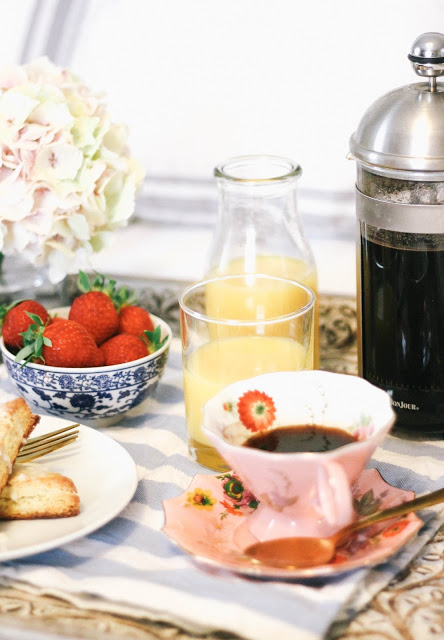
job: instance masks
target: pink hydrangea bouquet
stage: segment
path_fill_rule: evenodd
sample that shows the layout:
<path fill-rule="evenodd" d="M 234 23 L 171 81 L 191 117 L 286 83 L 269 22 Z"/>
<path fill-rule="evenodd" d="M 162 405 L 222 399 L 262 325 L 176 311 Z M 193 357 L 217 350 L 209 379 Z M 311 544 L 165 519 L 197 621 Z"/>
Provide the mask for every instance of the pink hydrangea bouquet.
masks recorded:
<path fill-rule="evenodd" d="M 26 65 L 0 69 L 0 250 L 5 256 L 18 254 L 31 264 L 48 266 L 49 280 L 59 282 L 66 274 L 87 267 L 92 253 L 103 247 L 112 231 L 126 224 L 134 209 L 136 192 L 143 179 L 143 170 L 129 154 L 127 143 L 127 127 L 112 123 L 109 112 L 101 97 L 93 93 L 68 70 L 59 68 L 44 57 Z"/>

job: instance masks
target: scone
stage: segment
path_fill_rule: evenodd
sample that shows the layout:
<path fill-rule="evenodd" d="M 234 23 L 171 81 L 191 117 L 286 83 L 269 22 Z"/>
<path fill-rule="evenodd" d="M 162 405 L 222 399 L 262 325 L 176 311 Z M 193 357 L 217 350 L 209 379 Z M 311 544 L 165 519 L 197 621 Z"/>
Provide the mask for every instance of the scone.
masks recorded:
<path fill-rule="evenodd" d="M 13 400 L 0 405 L 0 492 L 6 484 L 19 450 L 25 440 L 30 434 L 41 418 L 33 413 L 23 398 L 17 398 Z"/>
<path fill-rule="evenodd" d="M 0 494 L 0 519 L 25 519 L 48 518 L 69 517 L 78 515 L 80 511 L 80 502 L 77 490 L 72 480 L 62 475 L 50 472 L 40 465 L 33 463 L 16 463 L 8 482 Z"/>

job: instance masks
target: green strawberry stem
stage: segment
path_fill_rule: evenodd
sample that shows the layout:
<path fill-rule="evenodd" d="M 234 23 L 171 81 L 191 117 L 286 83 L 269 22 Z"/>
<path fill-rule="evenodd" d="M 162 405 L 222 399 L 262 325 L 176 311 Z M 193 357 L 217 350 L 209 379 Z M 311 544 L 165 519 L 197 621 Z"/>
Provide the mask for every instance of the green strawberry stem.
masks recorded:
<path fill-rule="evenodd" d="M 107 283 L 105 276 L 101 274 L 97 274 L 91 284 L 89 276 L 84 272 L 80 270 L 77 284 L 79 289 L 83 293 L 94 291 L 101 291 L 108 295 L 112 298 L 115 292 L 116 280 L 110 279 Z"/>
<path fill-rule="evenodd" d="M 121 288 L 116 291 L 115 296 L 114 304 L 115 304 L 118 311 L 125 306 L 133 305 L 137 301 L 137 297 L 134 291 L 129 290 L 124 284 Z"/>
<path fill-rule="evenodd" d="M 105 276 L 101 274 L 97 274 L 91 284 L 89 276 L 80 269 L 77 284 L 79 289 L 83 294 L 92 291 L 101 291 L 110 297 L 118 312 L 122 306 L 133 304 L 136 300 L 135 292 L 130 291 L 125 285 L 116 290 L 116 280 L 110 279 L 107 283 Z"/>
<path fill-rule="evenodd" d="M 148 348 L 151 354 L 158 350 L 165 344 L 167 340 L 167 336 L 161 339 L 161 329 L 159 324 L 154 331 L 145 330 L 144 333 L 148 341 Z"/>
<path fill-rule="evenodd" d="M 23 336 L 23 348 L 16 354 L 15 361 L 23 366 L 32 360 L 37 359 L 41 359 L 44 363 L 44 359 L 42 354 L 44 345 L 48 346 L 52 346 L 52 343 L 50 339 L 44 336 L 44 331 L 48 323 L 43 323 L 42 319 L 36 314 L 26 312 L 32 321 L 27 330 L 19 334 Z"/>

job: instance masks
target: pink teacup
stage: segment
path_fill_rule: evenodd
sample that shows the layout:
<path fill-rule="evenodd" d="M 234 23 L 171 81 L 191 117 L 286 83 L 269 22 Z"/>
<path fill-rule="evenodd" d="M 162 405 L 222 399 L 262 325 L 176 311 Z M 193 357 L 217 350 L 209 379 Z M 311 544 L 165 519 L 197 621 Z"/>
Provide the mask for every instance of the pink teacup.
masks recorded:
<path fill-rule="evenodd" d="M 229 465 L 259 502 L 258 508 L 248 519 L 249 530 L 259 540 L 295 536 L 329 536 L 353 520 L 352 486 L 365 467 L 372 454 L 393 425 L 395 418 L 389 395 L 359 377 L 318 371 L 270 373 L 235 383 L 225 388 L 204 405 L 202 427 L 205 434 Z M 312 425 L 345 431 L 355 439 L 351 443 L 329 451 L 300 453 L 279 453 L 242 446 L 254 433 L 298 425 Z"/>

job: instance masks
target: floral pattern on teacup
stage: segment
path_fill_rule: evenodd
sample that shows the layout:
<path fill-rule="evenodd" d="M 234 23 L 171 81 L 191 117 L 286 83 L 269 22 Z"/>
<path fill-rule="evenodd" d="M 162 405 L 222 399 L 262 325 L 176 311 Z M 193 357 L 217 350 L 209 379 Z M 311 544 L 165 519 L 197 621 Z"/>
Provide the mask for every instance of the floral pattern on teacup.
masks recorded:
<path fill-rule="evenodd" d="M 259 503 L 250 491 L 246 489 L 241 481 L 235 474 L 229 473 L 215 477 L 221 482 L 223 494 L 223 500 L 218 500 L 211 491 L 197 487 L 192 491 L 186 493 L 184 507 L 194 507 L 200 510 L 213 511 L 214 507 L 219 503 L 224 509 L 219 516 L 221 520 L 225 519 L 228 515 L 243 516 L 256 509 Z"/>
<path fill-rule="evenodd" d="M 258 506 L 258 502 L 254 496 L 244 485 L 236 475 L 228 473 L 217 477 L 223 482 L 222 486 L 225 494 L 234 504 L 235 509 L 239 509 L 246 506 L 253 510 Z"/>
<path fill-rule="evenodd" d="M 217 501 L 212 495 L 211 491 L 207 490 L 198 487 L 191 492 L 188 492 L 186 495 L 185 507 L 194 507 L 198 509 L 211 511 L 216 503 Z"/>
<path fill-rule="evenodd" d="M 254 432 L 266 430 L 274 422 L 276 415 L 276 407 L 273 398 L 263 392 L 256 390 L 248 390 L 239 399 L 237 403 L 237 409 L 241 423 L 248 429 Z"/>
<path fill-rule="evenodd" d="M 387 492 L 383 492 L 377 497 L 376 497 L 372 488 L 359 497 L 353 497 L 353 505 L 356 512 L 360 517 L 362 517 L 370 515 L 381 509 L 382 502 L 385 497 Z"/>
<path fill-rule="evenodd" d="M 235 400 L 225 400 L 222 404 L 222 412 L 226 417 L 235 415 L 239 420 L 235 422 L 228 422 L 222 431 L 228 441 L 236 444 L 241 443 L 250 436 L 248 432 L 258 432 L 266 430 L 276 422 L 277 407 L 274 398 L 262 391 L 256 389 L 247 391 Z M 347 430 L 359 441 L 366 440 L 375 433 L 375 425 L 372 416 L 363 413 Z"/>
<path fill-rule="evenodd" d="M 253 564 L 243 550 L 256 541 L 248 531 L 248 516 L 256 512 L 246 503 L 249 496 L 241 482 L 238 486 L 235 471 L 220 476 L 206 475 L 196 475 L 186 492 L 163 502 L 166 520 L 163 531 L 200 562 L 214 570 L 214 566 L 235 571 L 246 576 L 284 578 L 308 578 L 316 576 L 336 575 L 341 572 L 382 562 L 403 546 L 421 527 L 423 522 L 413 513 L 386 524 L 382 523 L 358 532 L 343 546 L 338 549 L 335 557 L 329 564 L 311 569 L 281 569 L 271 566 Z M 353 495 L 360 504 L 375 505 L 380 500 L 380 509 L 393 506 L 413 497 L 412 492 L 393 487 L 386 483 L 376 469 L 366 469 L 353 487 Z M 187 503 L 188 494 L 209 499 L 213 504 L 208 508 L 197 508 L 200 499 Z M 239 512 L 245 517 L 238 517 Z"/>
<path fill-rule="evenodd" d="M 390 538 L 398 535 L 402 532 L 409 526 L 409 522 L 404 515 L 404 518 L 398 521 L 391 524 L 382 531 L 381 536 L 384 538 Z"/>
<path fill-rule="evenodd" d="M 365 440 L 372 436 L 375 430 L 375 427 L 373 419 L 369 414 L 364 414 L 353 424 L 351 432 L 359 442 L 360 441 Z"/>
<path fill-rule="evenodd" d="M 222 432 L 227 441 L 233 444 L 241 444 L 250 437 L 251 433 L 263 431 L 269 428 L 275 422 L 276 414 L 276 406 L 272 397 L 258 390 L 248 390 L 239 397 L 234 400 L 225 400 L 222 404 L 222 412 L 223 416 L 221 422 L 226 424 L 222 427 Z M 237 418 L 233 422 L 233 417 Z"/>

